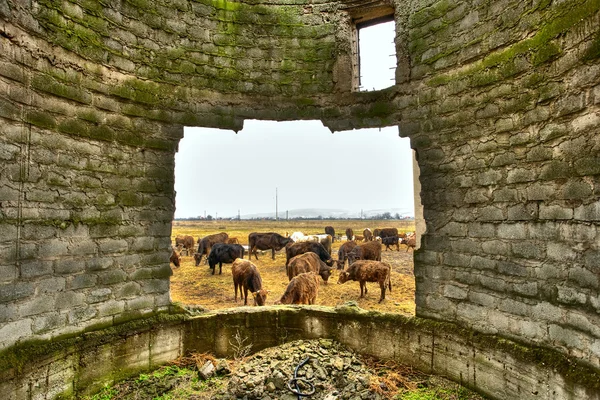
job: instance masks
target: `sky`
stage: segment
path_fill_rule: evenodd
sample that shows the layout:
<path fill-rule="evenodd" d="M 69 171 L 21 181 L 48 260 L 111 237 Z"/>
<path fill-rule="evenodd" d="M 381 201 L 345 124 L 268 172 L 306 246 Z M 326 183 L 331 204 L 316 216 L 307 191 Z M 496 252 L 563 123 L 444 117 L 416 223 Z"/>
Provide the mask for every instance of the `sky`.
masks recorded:
<path fill-rule="evenodd" d="M 359 216 L 361 210 L 399 210 L 400 214 L 413 215 L 412 153 L 408 139 L 399 137 L 397 127 L 339 132 L 333 134 L 319 121 L 303 121 L 285 122 L 246 120 L 243 128 L 237 135 L 233 131 L 205 128 L 186 127 L 175 158 L 176 219 L 210 215 L 214 217 L 233 217 L 259 213 L 275 212 L 277 191 L 277 204 L 280 218 L 284 216 L 286 210 L 314 208 L 347 210 Z M 362 60 L 369 60 L 371 64 L 361 63 L 362 90 L 382 89 L 393 84 L 395 60 L 393 42 L 393 22 L 361 29 L 359 46 Z"/>

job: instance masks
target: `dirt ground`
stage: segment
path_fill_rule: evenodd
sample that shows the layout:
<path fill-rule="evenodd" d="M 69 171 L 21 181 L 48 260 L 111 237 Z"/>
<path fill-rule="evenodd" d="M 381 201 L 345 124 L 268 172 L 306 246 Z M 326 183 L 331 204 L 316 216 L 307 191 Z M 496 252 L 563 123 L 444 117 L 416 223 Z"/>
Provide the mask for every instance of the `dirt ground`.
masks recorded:
<path fill-rule="evenodd" d="M 415 309 L 415 283 L 413 271 L 413 250 L 401 244 L 400 251 L 382 251 L 382 261 L 388 262 L 392 267 L 392 292 L 386 292 L 386 300 L 379 304 L 380 290 L 376 283 L 368 283 L 368 293 L 364 298 L 360 298 L 359 283 L 351 281 L 344 284 L 337 284 L 339 274 L 335 270 L 326 286 L 322 281 L 316 304 L 321 305 L 334 306 L 350 301 L 356 301 L 359 306 L 365 309 L 414 315 Z M 191 235 L 196 240 L 209 234 L 227 232 L 230 237 L 237 237 L 242 245 L 248 243 L 248 234 L 252 232 L 277 232 L 283 235 L 297 231 L 301 231 L 306 234 L 324 233 L 324 226 L 333 225 L 337 233 L 343 234 L 347 227 L 353 228 L 355 234 L 361 234 L 364 227 L 374 228 L 397 227 L 400 232 L 415 231 L 412 222 L 393 220 L 385 221 L 342 221 L 177 221 L 173 222 L 172 241 L 178 235 Z M 218 265 L 215 276 L 204 261 L 196 268 L 192 254 L 182 256 L 181 266 L 177 269 L 171 264 L 174 273 L 171 279 L 171 296 L 173 301 L 186 305 L 197 305 L 209 310 L 229 308 L 244 305 L 238 296 L 237 304 L 234 299 L 234 290 L 231 272 L 231 264 L 224 264 L 222 274 L 218 275 Z M 251 259 L 260 272 L 264 287 L 268 290 L 267 305 L 274 304 L 284 292 L 289 282 L 285 270 L 285 248 L 276 253 L 275 261 L 271 259 L 270 251 Z M 335 241 L 332 247 L 333 258 L 337 260 L 337 251 L 343 242 Z M 247 305 L 252 306 L 253 302 L 249 297 Z"/>

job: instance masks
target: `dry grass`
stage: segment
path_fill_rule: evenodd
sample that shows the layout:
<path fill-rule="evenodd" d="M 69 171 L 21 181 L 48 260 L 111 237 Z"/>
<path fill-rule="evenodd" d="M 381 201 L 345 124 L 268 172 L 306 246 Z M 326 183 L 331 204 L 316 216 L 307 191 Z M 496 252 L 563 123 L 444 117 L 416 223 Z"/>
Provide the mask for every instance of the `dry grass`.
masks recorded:
<path fill-rule="evenodd" d="M 369 293 L 361 300 L 358 282 L 348 282 L 342 285 L 337 284 L 338 275 L 336 271 L 329 279 L 329 285 L 321 284 L 317 305 L 335 306 L 352 300 L 365 309 L 414 315 L 415 307 L 415 287 L 413 269 L 413 252 L 401 245 L 400 251 L 383 251 L 382 260 L 390 263 L 392 267 L 392 292 L 386 292 L 386 300 L 379 305 L 380 291 L 378 285 L 373 283 L 368 284 Z M 223 231 L 228 233 L 230 237 L 238 237 L 241 244 L 248 244 L 248 234 L 252 232 L 277 232 L 281 234 L 288 232 L 301 231 L 307 234 L 324 233 L 324 227 L 331 224 L 338 234 L 344 234 L 346 228 L 352 228 L 355 234 L 361 234 L 365 226 L 370 228 L 397 227 L 400 232 L 415 231 L 413 222 L 395 220 L 387 221 L 356 220 L 348 221 L 324 221 L 177 221 L 173 222 L 172 241 L 176 235 L 190 235 L 196 238 Z M 231 264 L 223 264 L 223 274 L 218 276 L 218 265 L 216 275 L 211 275 L 211 271 L 203 261 L 200 266 L 196 267 L 192 256 L 183 256 L 181 266 L 173 269 L 174 273 L 171 279 L 171 295 L 173 301 L 188 305 L 199 305 L 209 310 L 229 308 L 243 305 L 243 301 L 235 302 L 231 271 Z M 252 261 L 260 271 L 264 286 L 269 292 L 267 304 L 274 304 L 283 294 L 289 282 L 285 272 L 285 250 L 280 250 L 273 261 L 269 252 L 259 256 L 258 262 L 253 256 Z M 337 241 L 333 245 L 333 258 L 337 260 L 337 250 L 342 243 Z M 248 305 L 254 304 L 252 299 L 248 299 Z"/>

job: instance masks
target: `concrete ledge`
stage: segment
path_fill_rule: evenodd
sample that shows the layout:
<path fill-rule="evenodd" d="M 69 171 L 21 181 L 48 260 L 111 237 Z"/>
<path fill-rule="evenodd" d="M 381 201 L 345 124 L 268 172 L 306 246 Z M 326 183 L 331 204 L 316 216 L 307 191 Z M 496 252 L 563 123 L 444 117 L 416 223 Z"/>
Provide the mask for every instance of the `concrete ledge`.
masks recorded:
<path fill-rule="evenodd" d="M 94 392 L 104 385 L 156 367 L 189 352 L 210 352 L 218 356 L 232 356 L 234 350 L 230 342 L 237 333 L 247 338 L 254 352 L 297 339 L 332 338 L 361 353 L 405 363 L 425 372 L 442 375 L 495 399 L 600 399 L 600 373 L 553 350 L 527 347 L 501 338 L 476 333 L 452 324 L 417 318 L 407 318 L 400 315 L 366 311 L 350 304 L 336 308 L 309 306 L 245 307 L 193 316 L 163 315 L 65 339 L 18 346 L 0 354 L 0 396 L 4 399 L 29 399 L 74 398 Z"/>

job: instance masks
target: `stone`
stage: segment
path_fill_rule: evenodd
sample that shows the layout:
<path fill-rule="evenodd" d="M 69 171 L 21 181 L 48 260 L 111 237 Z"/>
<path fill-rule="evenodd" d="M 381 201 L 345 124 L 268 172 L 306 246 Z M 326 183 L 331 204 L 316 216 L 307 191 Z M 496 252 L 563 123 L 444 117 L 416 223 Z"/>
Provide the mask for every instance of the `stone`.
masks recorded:
<path fill-rule="evenodd" d="M 201 379 L 206 380 L 210 378 L 215 374 L 216 370 L 214 364 L 210 361 L 206 361 L 202 366 L 198 366 L 198 374 Z"/>

